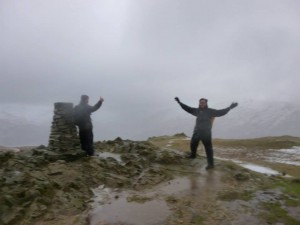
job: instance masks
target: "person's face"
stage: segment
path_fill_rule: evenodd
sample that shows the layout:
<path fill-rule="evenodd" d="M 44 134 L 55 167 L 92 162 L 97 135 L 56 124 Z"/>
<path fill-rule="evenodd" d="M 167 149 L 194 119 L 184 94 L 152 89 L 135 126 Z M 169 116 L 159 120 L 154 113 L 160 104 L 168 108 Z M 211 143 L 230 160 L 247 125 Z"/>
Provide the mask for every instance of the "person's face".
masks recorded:
<path fill-rule="evenodd" d="M 84 99 L 84 103 L 87 104 L 88 104 L 89 100 L 89 98 L 88 97 Z"/>
<path fill-rule="evenodd" d="M 203 109 L 204 108 L 206 108 L 207 104 L 205 100 L 200 100 L 199 103 L 199 107 Z"/>

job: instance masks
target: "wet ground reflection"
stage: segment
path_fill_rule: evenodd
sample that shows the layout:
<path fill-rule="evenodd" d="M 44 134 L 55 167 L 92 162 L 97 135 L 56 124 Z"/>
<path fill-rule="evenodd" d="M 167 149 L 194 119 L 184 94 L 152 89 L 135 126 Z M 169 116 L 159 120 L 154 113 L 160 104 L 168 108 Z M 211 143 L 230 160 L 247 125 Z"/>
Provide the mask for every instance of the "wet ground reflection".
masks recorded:
<path fill-rule="evenodd" d="M 143 191 L 118 192 L 102 187 L 94 190 L 95 198 L 92 211 L 90 213 L 90 225 L 96 225 L 105 224 L 110 225 L 114 224 L 149 225 L 153 225 L 164 224 L 172 212 L 165 201 L 168 196 L 172 196 L 199 195 L 200 191 L 203 197 L 208 196 L 216 187 L 219 183 L 219 174 L 215 171 L 210 171 L 208 172 L 203 169 L 198 171 L 200 173 L 193 173 L 190 175 L 182 177 L 178 177 L 170 181 L 162 183 L 151 189 Z M 144 199 L 141 203 L 137 200 Z"/>
<path fill-rule="evenodd" d="M 142 225 L 140 224 L 149 225 L 162 224 L 165 220 L 171 213 L 165 201 L 161 200 L 153 200 L 142 203 L 132 202 L 128 202 L 126 195 L 122 197 L 117 199 L 116 199 L 109 204 L 104 205 L 95 209 L 92 213 L 90 223 L 92 225 L 105 224 L 113 224 L 118 223 L 136 225 Z"/>

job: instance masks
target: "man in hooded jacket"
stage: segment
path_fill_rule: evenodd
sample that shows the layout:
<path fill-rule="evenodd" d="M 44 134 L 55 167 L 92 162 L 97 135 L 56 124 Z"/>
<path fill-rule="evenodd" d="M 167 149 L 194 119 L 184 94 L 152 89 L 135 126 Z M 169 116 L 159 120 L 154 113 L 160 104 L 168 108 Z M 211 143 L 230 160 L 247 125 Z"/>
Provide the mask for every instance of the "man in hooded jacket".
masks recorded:
<path fill-rule="evenodd" d="M 94 156 L 93 139 L 93 127 L 90 115 L 91 115 L 91 113 L 99 109 L 101 106 L 104 100 L 101 96 L 99 100 L 94 106 L 89 106 L 89 96 L 85 95 L 82 95 L 81 98 L 80 102 L 74 109 L 74 121 L 77 126 L 78 126 L 79 130 L 79 134 L 82 151 L 83 150 L 86 152 L 88 156 Z"/>
<path fill-rule="evenodd" d="M 208 108 L 207 104 L 208 100 L 202 97 L 199 101 L 199 108 L 193 108 L 181 103 L 178 97 L 175 97 L 175 99 L 184 110 L 189 113 L 197 117 L 196 122 L 191 140 L 190 144 L 190 148 L 191 152 L 188 158 L 196 158 L 197 148 L 201 140 L 203 144 L 205 149 L 208 164 L 206 169 L 213 169 L 214 167 L 213 151 L 212 142 L 212 135 L 211 131 L 212 127 L 212 123 L 215 117 L 219 117 L 223 116 L 238 105 L 238 103 L 233 103 L 228 107 L 224 109 L 216 110 L 217 109 Z"/>

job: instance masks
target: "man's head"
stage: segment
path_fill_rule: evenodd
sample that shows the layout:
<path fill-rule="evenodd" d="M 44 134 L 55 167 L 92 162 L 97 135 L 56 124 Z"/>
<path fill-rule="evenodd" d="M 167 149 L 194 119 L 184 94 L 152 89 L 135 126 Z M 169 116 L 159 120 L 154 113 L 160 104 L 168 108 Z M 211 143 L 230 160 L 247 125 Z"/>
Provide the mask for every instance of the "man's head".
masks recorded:
<path fill-rule="evenodd" d="M 199 101 L 199 108 L 203 109 L 206 108 L 207 108 L 207 104 L 208 100 L 204 98 L 201 98 Z"/>
<path fill-rule="evenodd" d="M 89 96 L 85 95 L 81 95 L 81 103 L 83 103 L 88 104 L 89 100 Z"/>

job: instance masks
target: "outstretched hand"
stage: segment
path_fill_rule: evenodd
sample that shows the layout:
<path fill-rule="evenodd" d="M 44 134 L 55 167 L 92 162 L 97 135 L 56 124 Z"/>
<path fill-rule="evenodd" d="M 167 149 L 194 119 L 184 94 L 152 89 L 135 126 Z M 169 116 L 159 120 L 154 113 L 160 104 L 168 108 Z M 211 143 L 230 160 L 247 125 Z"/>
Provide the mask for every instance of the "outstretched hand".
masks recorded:
<path fill-rule="evenodd" d="M 104 98 L 101 96 L 99 101 L 102 102 L 104 101 Z"/>
<path fill-rule="evenodd" d="M 179 103 L 180 103 L 180 101 L 178 97 L 175 97 L 175 101 Z"/>
<path fill-rule="evenodd" d="M 230 106 L 230 109 L 232 109 L 236 107 L 237 105 L 238 107 L 238 103 L 237 102 L 233 102 Z"/>

